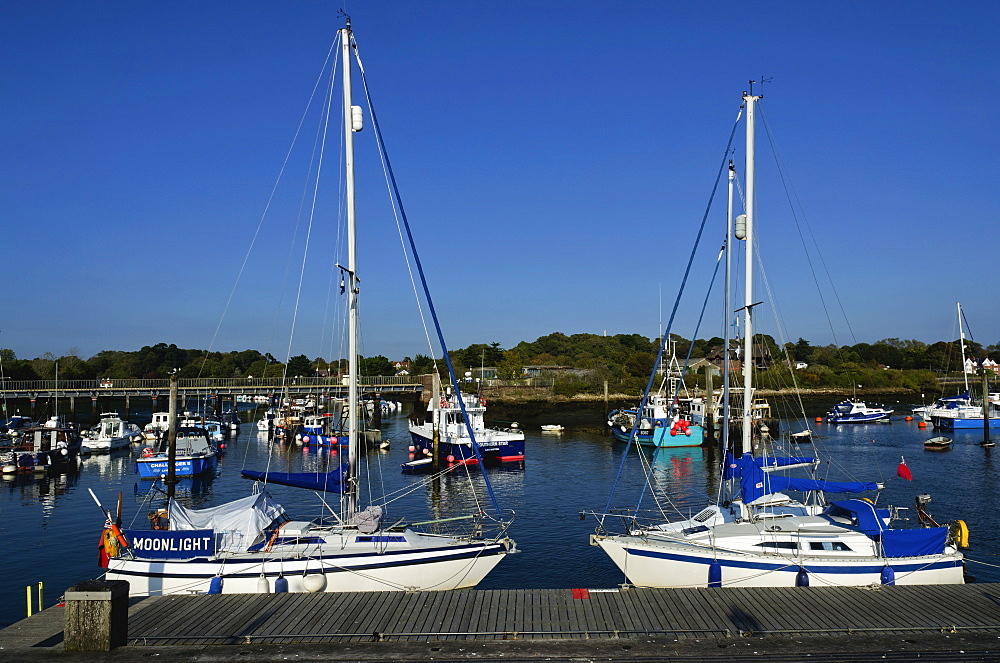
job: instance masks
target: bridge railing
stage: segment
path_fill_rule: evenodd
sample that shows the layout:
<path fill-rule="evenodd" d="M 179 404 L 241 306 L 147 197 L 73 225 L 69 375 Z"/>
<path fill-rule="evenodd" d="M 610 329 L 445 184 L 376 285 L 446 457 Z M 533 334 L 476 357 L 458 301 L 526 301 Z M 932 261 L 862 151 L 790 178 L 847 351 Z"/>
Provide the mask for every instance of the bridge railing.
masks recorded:
<path fill-rule="evenodd" d="M 169 390 L 169 379 L 110 379 L 68 380 L 0 380 L 0 391 L 54 391 L 58 390 L 73 391 L 131 390 L 151 390 L 156 389 Z M 298 377 L 283 381 L 273 378 L 178 378 L 178 388 L 189 390 L 231 390 L 243 388 L 259 389 L 270 386 L 276 390 L 301 388 L 341 387 L 347 385 L 346 378 L 326 378 Z M 362 387 L 379 388 L 403 387 L 420 385 L 420 378 L 413 376 L 367 376 L 359 379 L 359 383 Z"/>

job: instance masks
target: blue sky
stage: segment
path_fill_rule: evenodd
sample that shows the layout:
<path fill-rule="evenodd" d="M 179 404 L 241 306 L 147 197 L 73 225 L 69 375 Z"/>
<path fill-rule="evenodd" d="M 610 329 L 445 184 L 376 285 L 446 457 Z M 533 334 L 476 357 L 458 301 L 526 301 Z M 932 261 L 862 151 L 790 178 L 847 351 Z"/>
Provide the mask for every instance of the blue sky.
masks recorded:
<path fill-rule="evenodd" d="M 758 130 L 760 250 L 789 340 L 847 344 L 894 337 L 932 341 L 955 337 L 955 302 L 961 300 L 976 339 L 988 345 L 999 340 L 995 272 L 998 68 L 993 35 L 1000 13 L 997 3 L 863 2 L 468 2 L 347 2 L 379 118 L 449 344 L 498 343 L 506 347 L 553 332 L 654 335 L 669 311 L 748 79 L 770 78 L 761 107 L 811 232 L 837 294 L 824 294 L 834 332 L 818 299 L 763 127 Z M 268 215 L 225 318 L 223 311 L 340 19 L 341 2 L 59 2 L 7 0 L 0 27 L 4 90 L 0 110 L 0 206 L 7 250 L 0 344 L 24 358 L 76 349 L 84 358 L 104 349 L 132 350 L 159 342 L 227 351 L 251 348 L 286 357 L 303 227 L 295 228 L 302 178 L 291 180 Z M 363 353 L 394 358 L 427 352 L 368 128 L 358 137 Z M 337 233 L 330 209 L 317 217 L 291 354 L 338 354 L 327 299 Z M 710 268 L 700 258 L 673 331 L 690 338 Z M 723 208 L 718 205 L 702 251 L 709 261 L 720 244 Z M 324 172 L 336 183 L 338 139 L 332 139 Z M 720 311 L 698 336 L 722 335 Z"/>

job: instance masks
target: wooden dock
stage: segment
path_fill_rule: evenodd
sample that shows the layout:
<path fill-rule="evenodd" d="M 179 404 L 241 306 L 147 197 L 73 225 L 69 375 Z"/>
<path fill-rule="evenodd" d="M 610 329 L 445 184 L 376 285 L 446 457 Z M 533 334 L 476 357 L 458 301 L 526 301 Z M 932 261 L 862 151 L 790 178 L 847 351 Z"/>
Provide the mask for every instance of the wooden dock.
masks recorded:
<path fill-rule="evenodd" d="M 839 636 L 935 636 L 939 638 L 986 633 L 995 650 L 1000 650 L 1000 583 L 943 586 L 680 589 L 473 590 L 449 592 L 416 592 L 169 596 L 133 600 L 129 615 L 128 648 L 152 648 L 169 656 L 168 648 L 228 645 L 285 645 L 469 641 L 616 640 L 663 638 L 675 643 L 689 640 L 707 644 L 744 639 L 784 639 L 819 636 L 824 640 Z M 0 631 L 0 648 L 5 652 L 61 648 L 63 608 L 51 608 Z"/>

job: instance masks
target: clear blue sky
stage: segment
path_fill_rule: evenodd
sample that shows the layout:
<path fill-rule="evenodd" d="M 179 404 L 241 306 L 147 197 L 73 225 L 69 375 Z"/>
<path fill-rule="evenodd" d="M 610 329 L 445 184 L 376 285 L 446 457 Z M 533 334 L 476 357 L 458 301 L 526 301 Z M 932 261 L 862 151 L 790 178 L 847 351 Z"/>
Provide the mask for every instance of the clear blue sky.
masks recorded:
<path fill-rule="evenodd" d="M 1000 4 L 993 2 L 807 2 L 389 1 L 347 2 L 379 117 L 451 348 L 498 341 L 504 348 L 549 333 L 634 333 L 652 337 L 669 309 L 747 80 L 770 76 L 762 108 L 855 336 L 842 325 L 833 294 L 825 294 L 837 335 L 832 335 L 798 246 L 781 183 L 771 173 L 766 133 L 759 130 L 761 249 L 790 339 L 845 344 L 894 337 L 932 341 L 955 337 L 954 302 L 961 299 L 977 341 L 990 344 L 1000 340 L 995 261 L 1000 60 L 995 47 Z M 285 357 L 298 264 L 293 264 L 279 305 L 295 224 L 295 203 L 270 215 L 218 336 L 214 333 L 304 106 L 338 27 L 341 2 L 177 1 L 46 2 L 5 0 L 0 28 L 3 93 L 0 109 L 0 203 L 4 232 L 4 307 L 0 343 L 24 358 L 76 349 L 84 358 L 104 349 L 132 350 L 159 342 L 225 351 L 252 348 Z M 374 204 L 384 190 L 377 167 L 360 152 L 370 129 L 359 137 L 359 208 L 364 354 L 394 358 L 426 352 L 390 214 Z M 291 354 L 330 355 L 331 331 L 323 331 L 329 270 L 310 271 Z M 706 286 L 699 266 L 674 331 L 688 338 Z M 310 263 L 335 262 L 333 232 L 316 229 Z M 704 246 L 714 255 L 721 231 L 717 220 Z M 326 168 L 336 173 L 336 138 Z M 291 185 L 290 201 L 301 195 L 301 180 Z M 698 336 L 722 334 L 714 322 Z"/>

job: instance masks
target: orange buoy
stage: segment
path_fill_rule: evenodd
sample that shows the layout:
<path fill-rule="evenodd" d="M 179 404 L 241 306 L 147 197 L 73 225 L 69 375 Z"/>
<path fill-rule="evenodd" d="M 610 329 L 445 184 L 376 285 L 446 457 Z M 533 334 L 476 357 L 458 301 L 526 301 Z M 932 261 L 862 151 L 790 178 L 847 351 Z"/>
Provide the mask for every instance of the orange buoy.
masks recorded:
<path fill-rule="evenodd" d="M 906 421 L 912 421 L 913 417 L 908 415 L 903 419 Z"/>
<path fill-rule="evenodd" d="M 918 428 L 925 428 L 927 424 L 926 423 L 925 421 L 921 421 L 919 422 L 918 423 Z"/>
<path fill-rule="evenodd" d="M 820 424 L 823 420 L 822 417 L 816 417 L 815 420 L 816 422 L 820 422 Z"/>

